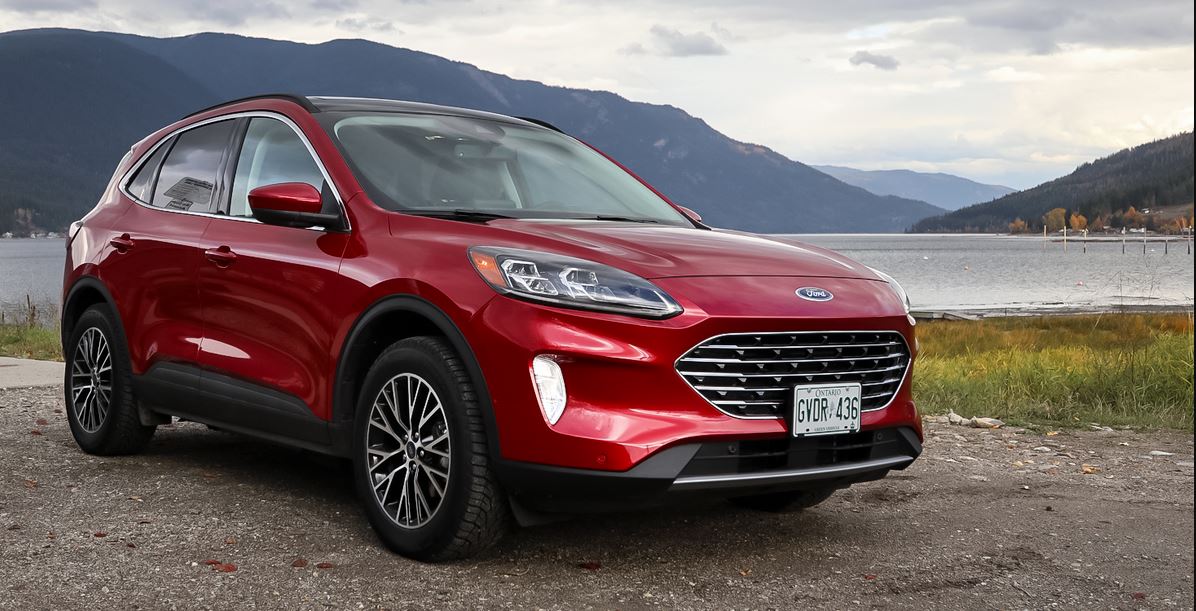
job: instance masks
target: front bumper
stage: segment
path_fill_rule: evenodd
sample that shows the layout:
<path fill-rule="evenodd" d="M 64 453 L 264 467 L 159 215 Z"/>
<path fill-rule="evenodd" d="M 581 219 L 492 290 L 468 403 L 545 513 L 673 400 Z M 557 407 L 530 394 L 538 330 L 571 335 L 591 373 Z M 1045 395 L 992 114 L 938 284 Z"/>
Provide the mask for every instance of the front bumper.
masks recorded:
<path fill-rule="evenodd" d="M 826 331 L 895 331 L 902 334 L 911 350 L 915 350 L 914 333 L 901 304 L 883 283 L 860 280 L 788 277 L 658 279 L 654 281 L 682 304 L 684 313 L 665 320 L 650 320 L 545 306 L 496 295 L 462 327 L 483 371 L 493 413 L 500 460 L 585 470 L 625 472 L 658 453 L 674 446 L 710 441 L 785 439 L 790 429 L 783 418 L 746 419 L 731 416 L 714 407 L 677 372 L 676 361 L 696 345 L 718 335 L 742 333 Z M 559 421 L 550 427 L 540 411 L 531 380 L 530 363 L 538 354 L 551 354 L 564 371 L 569 404 Z M 910 395 L 909 370 L 887 408 L 862 413 L 862 431 L 908 426 L 920 438 L 921 425 Z M 815 283 L 835 293 L 835 300 L 827 303 L 804 302 L 793 295 L 794 288 Z"/>
<path fill-rule="evenodd" d="M 501 460 L 498 471 L 508 492 L 521 508 L 542 513 L 583 513 L 659 505 L 696 496 L 733 496 L 815 488 L 840 488 L 880 478 L 895 469 L 905 469 L 923 450 L 917 433 L 907 426 L 842 435 L 750 441 L 687 443 L 660 451 L 625 472 L 615 472 L 567 468 Z"/>

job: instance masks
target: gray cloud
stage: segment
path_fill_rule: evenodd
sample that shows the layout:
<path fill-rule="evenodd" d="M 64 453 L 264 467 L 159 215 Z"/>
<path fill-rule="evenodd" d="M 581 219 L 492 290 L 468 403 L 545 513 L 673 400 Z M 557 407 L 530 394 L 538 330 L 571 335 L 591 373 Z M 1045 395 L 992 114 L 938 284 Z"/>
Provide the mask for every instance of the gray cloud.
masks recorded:
<path fill-rule="evenodd" d="M 853 65 L 869 65 L 882 70 L 891 71 L 895 70 L 899 67 L 900 63 L 895 57 L 886 55 L 876 54 L 862 50 L 857 52 L 849 58 L 849 62 Z"/>
<path fill-rule="evenodd" d="M 954 0 L 837 0 L 833 2 L 796 2 L 792 0 L 739 0 L 733 3 L 723 0 L 646 0 L 649 4 L 662 5 L 668 10 L 683 8 L 689 13 L 729 23 L 743 31 L 748 24 L 763 28 L 800 27 L 803 32 L 841 32 L 873 25 L 927 23 L 932 24 L 910 35 L 911 39 L 928 44 L 949 45 L 970 50 L 1044 53 L 1065 45 L 1078 44 L 1108 48 L 1126 47 L 1151 48 L 1190 45 L 1193 38 L 1193 3 L 1189 0 L 1137 0 L 1128 4 L 1123 0 L 1007 0 L 962 3 Z M 614 2 L 610 0 L 587 0 L 591 2 Z"/>
<path fill-rule="evenodd" d="M 1040 10 L 1030 10 L 1014 5 L 1003 5 L 996 8 L 979 10 L 975 13 L 966 17 L 966 21 L 970 24 L 983 27 L 991 27 L 1019 31 L 1044 32 L 1058 29 L 1076 17 L 1076 13 L 1070 8 L 1064 7 L 1055 8 L 1047 7 Z"/>
<path fill-rule="evenodd" d="M 713 22 L 710 29 L 712 34 L 719 39 L 726 41 L 736 41 L 741 40 L 741 37 L 735 34 L 727 28 L 723 27 L 717 22 Z"/>
<path fill-rule="evenodd" d="M 158 2 L 153 11 L 142 16 L 149 20 L 167 21 L 172 20 L 193 20 L 210 22 L 222 27 L 239 26 L 250 23 L 258 19 L 286 19 L 292 17 L 291 12 L 283 5 L 270 1 L 243 2 L 239 0 L 173 0 Z M 142 9 L 117 8 L 117 3 L 103 1 L 103 9 L 117 10 L 121 12 L 132 13 Z"/>
<path fill-rule="evenodd" d="M 97 5 L 96 0 L 0 0 L 0 8 L 20 12 L 64 12 L 95 8 Z"/>
<path fill-rule="evenodd" d="M 339 11 L 353 9 L 359 4 L 359 0 L 311 0 L 310 5 L 313 9 L 320 10 L 332 10 Z"/>
<path fill-rule="evenodd" d="M 367 16 L 349 16 L 338 20 L 335 23 L 337 27 L 348 30 L 357 31 L 369 31 L 383 33 L 397 31 L 393 22 L 382 18 Z"/>
<path fill-rule="evenodd" d="M 722 55 L 727 54 L 727 49 L 710 35 L 704 32 L 684 33 L 679 30 L 657 24 L 650 28 L 650 43 L 646 45 L 638 42 L 630 44 L 620 49 L 621 53 L 632 55 L 652 54 L 675 57 L 683 57 L 707 55 Z"/>

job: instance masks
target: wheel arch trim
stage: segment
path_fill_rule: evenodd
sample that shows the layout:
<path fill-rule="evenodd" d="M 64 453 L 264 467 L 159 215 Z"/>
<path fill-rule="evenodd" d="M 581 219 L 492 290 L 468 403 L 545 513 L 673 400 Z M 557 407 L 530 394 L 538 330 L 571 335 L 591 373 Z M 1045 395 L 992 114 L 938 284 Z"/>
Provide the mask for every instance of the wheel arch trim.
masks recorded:
<path fill-rule="evenodd" d="M 119 309 L 111 293 L 103 282 L 97 277 L 88 275 L 77 279 L 66 293 L 66 297 L 63 302 L 60 317 L 60 336 L 65 355 L 66 342 L 69 338 L 69 333 L 73 332 L 73 323 L 83 311 L 74 311 L 74 305 L 84 291 L 93 290 L 99 294 L 104 302 L 109 306 L 114 316 L 118 331 L 127 345 L 128 338 Z"/>
<path fill-rule="evenodd" d="M 364 372 L 351 372 L 345 369 L 350 366 L 347 362 L 354 349 L 363 339 L 364 330 L 379 317 L 395 313 L 415 314 L 429 321 L 451 345 L 461 359 L 470 377 L 482 411 L 489 454 L 493 460 L 500 457 L 497 425 L 486 380 L 476 356 L 460 328 L 450 316 L 429 300 L 413 294 L 393 294 L 381 298 L 373 303 L 354 321 L 340 349 L 336 363 L 332 402 L 331 425 L 343 430 L 342 434 L 350 434 L 349 426 L 357 406 L 352 393 L 355 379 L 364 378 Z"/>

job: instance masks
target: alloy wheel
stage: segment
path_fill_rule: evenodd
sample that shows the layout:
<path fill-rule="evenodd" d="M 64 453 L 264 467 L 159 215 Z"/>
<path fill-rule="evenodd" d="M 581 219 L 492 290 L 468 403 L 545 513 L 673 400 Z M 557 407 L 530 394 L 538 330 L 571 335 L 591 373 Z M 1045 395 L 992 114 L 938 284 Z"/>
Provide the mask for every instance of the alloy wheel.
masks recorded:
<path fill-rule="evenodd" d="M 96 433 L 105 422 L 111 405 L 113 373 L 112 368 L 112 354 L 107 340 L 104 335 L 98 328 L 93 327 L 86 330 L 80 337 L 76 346 L 72 363 L 71 386 L 72 409 L 80 428 L 89 433 Z"/>
<path fill-rule="evenodd" d="M 451 472 L 451 441 L 447 418 L 442 402 L 430 384 L 417 374 L 403 373 L 392 378 L 384 384 L 372 404 L 365 444 L 366 464 L 375 499 L 388 517 L 401 527 L 411 529 L 418 528 L 428 523 L 443 504 Z"/>

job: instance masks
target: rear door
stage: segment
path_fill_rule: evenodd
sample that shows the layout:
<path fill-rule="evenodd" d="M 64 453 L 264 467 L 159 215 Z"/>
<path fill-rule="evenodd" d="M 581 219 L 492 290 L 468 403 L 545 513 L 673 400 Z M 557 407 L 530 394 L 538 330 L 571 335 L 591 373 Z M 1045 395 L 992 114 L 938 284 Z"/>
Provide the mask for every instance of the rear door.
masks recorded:
<path fill-rule="evenodd" d="M 121 218 L 102 261 L 100 276 L 113 294 L 125 326 L 134 373 L 142 374 L 160 364 L 194 366 L 202 334 L 202 314 L 196 281 L 201 254 L 201 239 L 217 207 L 218 179 L 236 121 L 221 120 L 182 131 L 159 144 L 122 187 L 123 194 L 135 202 Z"/>
<path fill-rule="evenodd" d="M 338 299 L 340 262 L 349 234 L 263 224 L 253 219 L 246 196 L 252 189 L 271 184 L 300 182 L 312 185 L 325 195 L 325 212 L 344 213 L 326 175 L 297 126 L 280 116 L 255 116 L 249 119 L 242 135 L 234 144 L 227 174 L 230 186 L 227 207 L 206 229 L 202 237 L 205 258 L 199 268 L 200 298 L 203 304 L 204 336 L 198 358 L 204 368 L 204 395 L 222 395 L 227 412 L 219 418 L 277 434 L 322 441 L 334 369 L 331 353 L 335 326 L 330 305 Z"/>

